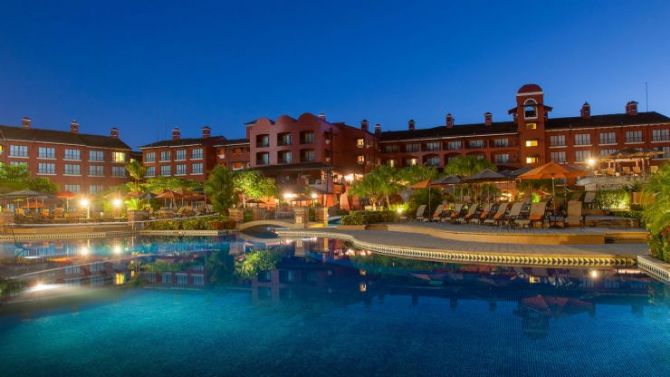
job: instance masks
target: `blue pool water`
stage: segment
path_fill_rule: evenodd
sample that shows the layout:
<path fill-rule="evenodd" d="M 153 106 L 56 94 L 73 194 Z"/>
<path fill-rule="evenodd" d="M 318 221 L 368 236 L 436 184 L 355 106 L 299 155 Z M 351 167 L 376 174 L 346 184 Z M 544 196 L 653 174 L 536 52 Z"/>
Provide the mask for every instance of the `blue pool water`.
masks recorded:
<path fill-rule="evenodd" d="M 36 301 L 0 305 L 0 376 L 162 376 L 166 375 L 201 376 L 648 376 L 670 376 L 670 289 L 632 271 L 531 269 L 514 267 L 464 266 L 402 260 L 360 253 L 336 242 L 309 241 L 276 249 L 275 267 L 250 279 L 235 278 L 230 267 L 244 254 L 232 255 L 227 241 L 200 240 L 197 248 L 180 242 L 176 247 L 189 255 L 188 274 L 205 274 L 205 285 L 164 283 L 91 287 L 83 281 L 70 288 L 77 294 Z M 218 245 L 217 251 L 201 253 L 202 245 Z"/>

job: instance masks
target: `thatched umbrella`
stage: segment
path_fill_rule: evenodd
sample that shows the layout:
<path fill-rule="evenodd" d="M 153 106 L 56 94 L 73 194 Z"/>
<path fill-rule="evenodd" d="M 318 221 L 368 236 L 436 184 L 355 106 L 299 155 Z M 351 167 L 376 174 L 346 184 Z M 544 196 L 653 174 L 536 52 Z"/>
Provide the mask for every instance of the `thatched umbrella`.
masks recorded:
<path fill-rule="evenodd" d="M 475 183 L 498 182 L 505 181 L 509 179 L 508 177 L 500 173 L 494 171 L 490 169 L 485 169 L 468 177 L 463 180 L 466 182 Z M 490 194 L 487 187 L 487 200 L 490 200 Z"/>
<path fill-rule="evenodd" d="M 171 202 L 171 206 L 170 208 L 174 207 L 174 201 L 180 197 L 180 194 L 172 190 L 167 189 L 155 196 L 155 198 L 160 199 L 164 199 L 164 202 L 167 207 L 167 200 L 169 199 Z"/>

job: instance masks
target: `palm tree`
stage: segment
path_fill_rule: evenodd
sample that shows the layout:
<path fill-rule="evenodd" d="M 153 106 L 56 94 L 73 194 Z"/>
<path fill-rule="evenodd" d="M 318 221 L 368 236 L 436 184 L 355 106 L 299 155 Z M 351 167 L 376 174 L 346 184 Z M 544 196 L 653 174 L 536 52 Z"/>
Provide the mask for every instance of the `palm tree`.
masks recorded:
<path fill-rule="evenodd" d="M 231 206 L 237 202 L 237 197 L 235 193 L 234 174 L 232 171 L 221 166 L 218 166 L 212 170 L 204 186 L 204 191 L 211 202 L 215 211 L 224 214 Z"/>
<path fill-rule="evenodd" d="M 666 164 L 660 168 L 657 174 L 653 175 L 644 186 L 643 191 L 645 196 L 655 198 L 646 202 L 643 209 L 643 216 L 647 228 L 651 233 L 649 242 L 652 255 L 670 262 L 670 244 L 668 237 L 670 230 L 670 164 Z"/>
<path fill-rule="evenodd" d="M 388 207 L 390 207 L 390 196 L 394 195 L 402 189 L 403 185 L 396 169 L 387 165 L 383 165 L 375 168 L 361 179 L 353 184 L 351 188 L 353 194 L 362 197 L 367 197 L 372 202 L 374 210 L 379 200 L 383 199 Z"/>
<path fill-rule="evenodd" d="M 130 159 L 126 166 L 126 170 L 133 181 L 130 184 L 129 190 L 132 192 L 140 192 L 142 191 L 140 183 L 141 183 L 145 176 L 146 170 L 145 166 L 136 159 Z"/>

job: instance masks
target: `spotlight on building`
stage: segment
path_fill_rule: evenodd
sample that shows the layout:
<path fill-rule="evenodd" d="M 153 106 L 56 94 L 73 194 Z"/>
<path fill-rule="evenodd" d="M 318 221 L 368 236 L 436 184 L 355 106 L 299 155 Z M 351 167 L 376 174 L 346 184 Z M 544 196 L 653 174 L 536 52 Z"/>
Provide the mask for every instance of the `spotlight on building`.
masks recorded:
<path fill-rule="evenodd" d="M 596 166 L 597 162 L 597 160 L 596 159 L 591 157 L 586 160 L 587 165 L 592 168 Z"/>
<path fill-rule="evenodd" d="M 112 201 L 112 203 L 113 207 L 117 209 L 121 207 L 123 203 L 122 199 L 120 198 L 114 198 Z"/>

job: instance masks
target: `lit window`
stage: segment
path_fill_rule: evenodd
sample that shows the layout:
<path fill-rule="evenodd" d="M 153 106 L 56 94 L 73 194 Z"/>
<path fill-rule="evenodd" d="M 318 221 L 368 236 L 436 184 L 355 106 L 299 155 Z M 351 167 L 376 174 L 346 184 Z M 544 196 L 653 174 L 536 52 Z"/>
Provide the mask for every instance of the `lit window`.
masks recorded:
<path fill-rule="evenodd" d="M 126 154 L 123 152 L 113 152 L 112 158 L 113 162 L 118 163 L 122 163 L 126 161 Z"/>
<path fill-rule="evenodd" d="M 526 157 L 526 163 L 528 164 L 532 164 L 536 163 L 538 159 L 537 157 L 533 157 L 529 156 L 530 157 Z"/>
<path fill-rule="evenodd" d="M 410 158 L 406 160 L 406 165 L 409 166 L 413 166 L 417 165 L 417 159 L 415 158 Z"/>
<path fill-rule="evenodd" d="M 527 147 L 536 147 L 538 145 L 538 141 L 537 139 L 534 139 L 530 140 L 526 140 L 525 145 Z"/>
<path fill-rule="evenodd" d="M 395 160 L 391 159 L 392 160 L 388 160 L 388 166 L 393 167 L 395 167 L 396 163 Z"/>
<path fill-rule="evenodd" d="M 364 164 L 365 162 L 365 156 L 363 155 L 358 155 L 357 158 L 357 163 L 360 164 Z"/>
<path fill-rule="evenodd" d="M 365 142 L 363 138 L 359 138 L 358 140 L 357 138 L 356 144 L 357 148 L 363 148 L 365 146 Z"/>
<path fill-rule="evenodd" d="M 533 122 L 531 123 L 526 123 L 526 129 L 529 130 L 533 130 L 537 129 L 537 124 Z"/>

